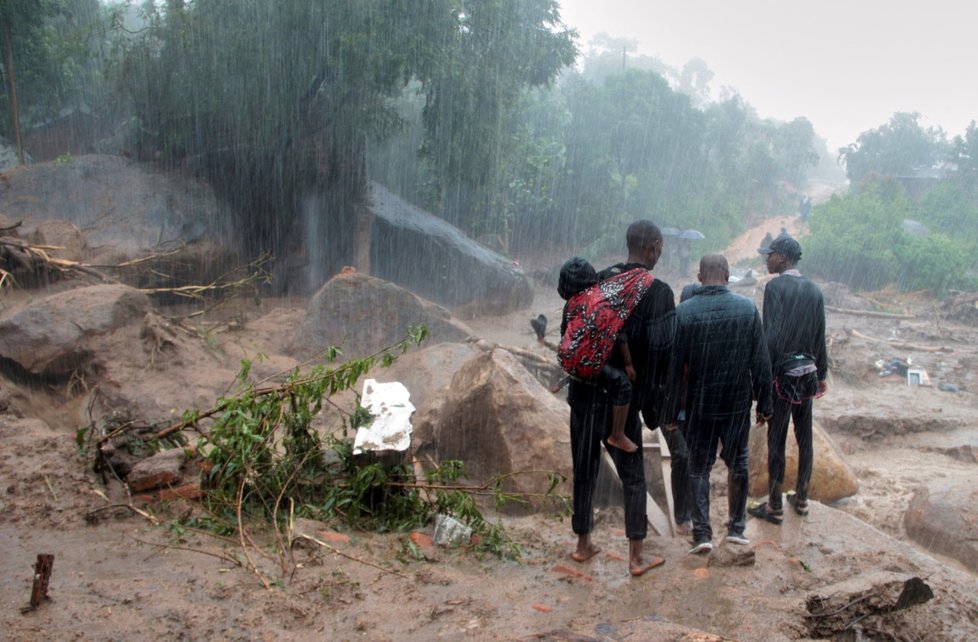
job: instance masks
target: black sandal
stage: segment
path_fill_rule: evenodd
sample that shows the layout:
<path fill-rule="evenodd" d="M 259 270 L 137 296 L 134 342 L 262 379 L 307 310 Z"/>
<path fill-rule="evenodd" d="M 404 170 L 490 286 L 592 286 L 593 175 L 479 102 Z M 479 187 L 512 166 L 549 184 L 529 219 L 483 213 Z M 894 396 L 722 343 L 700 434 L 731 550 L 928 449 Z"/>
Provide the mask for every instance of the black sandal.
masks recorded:
<path fill-rule="evenodd" d="M 800 516 L 806 516 L 809 512 L 809 508 L 807 499 L 799 499 L 795 493 L 789 493 L 787 496 L 787 500 L 793 507 L 796 513 Z"/>
<path fill-rule="evenodd" d="M 781 525 L 783 522 L 783 509 L 771 509 L 766 502 L 752 508 L 748 508 L 747 513 L 756 518 L 763 519 L 775 525 Z"/>

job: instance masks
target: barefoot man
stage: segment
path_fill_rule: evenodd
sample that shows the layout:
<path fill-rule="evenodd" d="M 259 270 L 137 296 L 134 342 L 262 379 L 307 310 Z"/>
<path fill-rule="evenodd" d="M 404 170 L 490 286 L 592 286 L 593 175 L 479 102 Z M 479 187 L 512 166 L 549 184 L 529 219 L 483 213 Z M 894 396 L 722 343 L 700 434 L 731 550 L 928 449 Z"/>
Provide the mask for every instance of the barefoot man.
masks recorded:
<path fill-rule="evenodd" d="M 675 331 L 674 298 L 671 287 L 655 279 L 635 308 L 623 329 L 629 343 L 636 379 L 624 433 L 639 449 L 630 453 L 617 448 L 608 449 L 622 483 L 625 514 L 625 529 L 629 544 L 629 571 L 632 576 L 639 576 L 665 562 L 662 558 L 643 556 L 643 543 L 647 533 L 646 488 L 639 410 L 644 408 L 646 419 L 657 414 L 648 410 L 656 392 L 663 389 L 668 371 L 668 360 Z M 568 401 L 571 411 L 570 426 L 573 467 L 573 506 L 572 527 L 579 540 L 571 558 L 578 562 L 587 562 L 600 551 L 590 539 L 593 528 L 593 498 L 601 454 L 601 444 L 611 435 L 612 407 L 604 390 L 592 382 L 570 379 Z M 614 265 L 599 273 L 600 280 L 637 267 L 652 270 L 661 256 L 663 239 L 660 230 L 649 220 L 640 220 L 629 226 L 626 235 L 628 254 L 626 262 Z M 621 358 L 613 354 L 612 359 Z"/>

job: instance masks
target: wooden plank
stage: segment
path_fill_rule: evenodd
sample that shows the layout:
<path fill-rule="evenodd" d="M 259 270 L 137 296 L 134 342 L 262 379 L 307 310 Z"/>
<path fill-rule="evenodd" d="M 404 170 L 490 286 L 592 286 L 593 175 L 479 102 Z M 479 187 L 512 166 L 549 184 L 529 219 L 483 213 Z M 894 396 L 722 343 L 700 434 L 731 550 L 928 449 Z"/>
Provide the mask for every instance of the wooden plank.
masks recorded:
<path fill-rule="evenodd" d="M 666 509 L 667 517 L 670 527 L 670 534 L 675 536 L 677 524 L 675 522 L 674 499 L 671 486 L 671 469 L 672 463 L 665 438 L 661 429 L 654 431 L 657 434 L 660 448 L 663 453 L 661 460 L 661 466 L 667 503 Z"/>
<path fill-rule="evenodd" d="M 664 536 L 672 534 L 669 517 L 662 510 L 653 497 L 646 490 L 647 516 L 650 525 L 657 535 Z M 617 474 L 617 470 L 612 459 L 607 450 L 603 448 L 602 453 L 605 463 L 609 468 Z"/>

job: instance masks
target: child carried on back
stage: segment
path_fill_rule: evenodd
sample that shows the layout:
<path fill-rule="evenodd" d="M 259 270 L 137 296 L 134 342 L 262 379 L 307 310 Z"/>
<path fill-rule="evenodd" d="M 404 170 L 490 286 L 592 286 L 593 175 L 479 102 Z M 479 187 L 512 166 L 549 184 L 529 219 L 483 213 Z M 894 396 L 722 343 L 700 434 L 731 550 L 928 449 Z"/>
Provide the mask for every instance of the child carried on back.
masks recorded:
<path fill-rule="evenodd" d="M 596 378 L 590 382 L 601 386 L 605 389 L 612 407 L 612 431 L 607 440 L 608 444 L 629 453 L 637 452 L 638 448 L 624 433 L 632 392 L 632 382 L 636 377 L 625 333 L 620 331 L 615 338 L 615 349 L 621 357 L 623 369 L 610 364 L 610 360 L 604 364 Z M 558 284 L 558 294 L 566 301 L 562 315 L 561 336 L 565 334 L 569 319 L 570 298 L 598 283 L 597 273 L 591 264 L 583 258 L 575 257 L 565 262 L 561 269 Z"/>

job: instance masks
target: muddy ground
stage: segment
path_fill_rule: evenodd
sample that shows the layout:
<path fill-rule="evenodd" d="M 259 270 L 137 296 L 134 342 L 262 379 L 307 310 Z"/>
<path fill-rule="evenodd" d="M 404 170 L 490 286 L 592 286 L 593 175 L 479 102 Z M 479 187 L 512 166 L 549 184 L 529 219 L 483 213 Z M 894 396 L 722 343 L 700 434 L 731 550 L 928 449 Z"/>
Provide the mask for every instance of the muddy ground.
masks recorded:
<path fill-rule="evenodd" d="M 520 562 L 477 555 L 470 550 L 430 547 L 419 537 L 421 560 L 412 555 L 411 535 L 341 531 L 336 525 L 322 525 L 318 536 L 331 546 L 296 549 L 296 573 L 282 577 L 273 554 L 255 561 L 273 583 L 267 590 L 254 574 L 234 562 L 241 550 L 236 542 L 167 525 L 189 507 L 180 499 L 156 507 L 148 518 L 125 509 L 106 510 L 105 489 L 74 441 L 84 410 L 60 395 L 33 391 L 32 412 L 44 422 L 0 414 L 0 637 L 15 640 L 65 639 L 104 640 L 140 639 L 305 640 L 554 639 L 558 640 L 805 639 L 809 634 L 805 597 L 835 582 L 876 572 L 923 577 L 936 593 L 932 601 L 883 617 L 879 639 L 924 640 L 978 639 L 978 580 L 959 563 L 935 557 L 906 537 L 901 520 L 915 486 L 933 479 L 972 479 L 978 465 L 950 457 L 943 448 L 978 444 L 978 389 L 973 376 L 978 332 L 972 325 L 936 321 L 926 298 L 885 294 L 888 309 L 914 315 L 913 319 L 862 316 L 846 312 L 828 313 L 834 367 L 829 395 L 817 402 L 815 415 L 839 443 L 859 477 L 861 493 L 832 507 L 816 503 L 805 520 L 789 513 L 782 528 L 752 520 L 747 524 L 754 561 L 742 567 L 723 545 L 711 557 L 689 556 L 684 538 L 649 537 L 647 551 L 665 558 L 665 564 L 638 579 L 628 577 L 621 512 L 613 507 L 598 514 L 595 540 L 603 552 L 583 566 L 569 560 L 573 540 L 567 515 L 541 515 L 505 519 L 506 528 L 525 551 Z M 491 341 L 535 349 L 528 317 L 541 312 L 558 319 L 560 302 L 550 288 L 541 284 L 534 308 L 501 318 L 466 320 L 476 333 Z M 248 321 L 274 314 L 280 335 L 292 333 L 302 311 L 302 301 L 266 301 L 259 307 L 241 306 L 242 329 L 234 341 L 256 345 L 278 341 L 263 328 L 250 329 Z M 874 361 L 907 356 L 930 372 L 934 385 L 923 389 L 878 376 Z M 48 602 L 32 613 L 21 613 L 29 598 L 34 557 L 40 552 L 56 555 Z M 746 235 L 730 253 L 748 258 L 765 230 L 759 228 L 756 239 Z M 894 349 L 887 338 L 950 350 L 934 352 Z M 678 292 L 688 279 L 667 272 L 658 274 Z M 722 522 L 725 502 L 715 498 L 715 524 Z M 936 389 L 939 382 L 956 383 L 959 394 Z M 744 292 L 759 301 L 764 281 Z M 695 638 L 694 629 L 715 637 Z"/>

